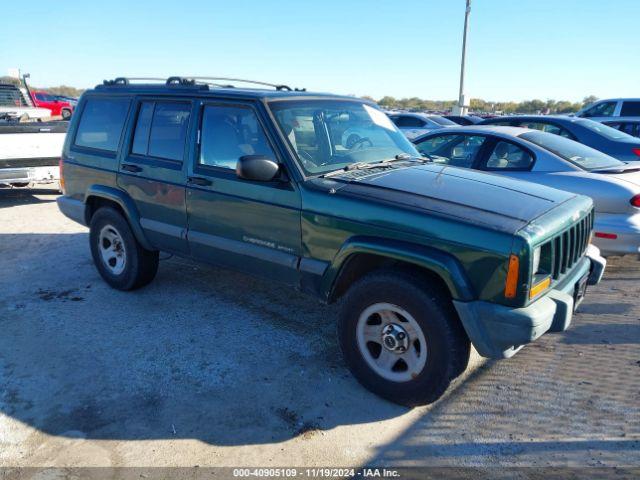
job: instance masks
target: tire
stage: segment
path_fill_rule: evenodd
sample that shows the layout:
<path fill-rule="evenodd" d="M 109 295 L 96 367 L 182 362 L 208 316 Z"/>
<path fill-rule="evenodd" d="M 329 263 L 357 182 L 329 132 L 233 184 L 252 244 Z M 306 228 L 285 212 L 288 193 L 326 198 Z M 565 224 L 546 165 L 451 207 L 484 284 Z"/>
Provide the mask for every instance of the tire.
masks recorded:
<path fill-rule="evenodd" d="M 62 119 L 64 120 L 68 120 L 71 118 L 72 114 L 72 112 L 71 111 L 67 109 L 63 109 L 61 112 Z"/>
<path fill-rule="evenodd" d="M 126 291 L 143 287 L 153 280 L 157 272 L 159 260 L 159 252 L 144 249 L 137 241 L 126 219 L 115 209 L 108 207 L 101 207 L 92 217 L 90 223 L 90 246 L 94 263 L 102 278 L 113 288 Z"/>
<path fill-rule="evenodd" d="M 343 299 L 338 325 L 338 334 L 343 356 L 352 373 L 365 388 L 390 401 L 407 406 L 413 406 L 431 403 L 441 397 L 453 380 L 467 368 L 470 352 L 470 342 L 459 320 L 447 293 L 440 288 L 429 285 L 426 279 L 408 272 L 400 271 L 380 270 L 363 277 L 350 288 Z M 379 364 L 386 364 L 389 357 L 393 368 L 382 368 Z M 370 339 L 379 338 L 377 342 Z"/>

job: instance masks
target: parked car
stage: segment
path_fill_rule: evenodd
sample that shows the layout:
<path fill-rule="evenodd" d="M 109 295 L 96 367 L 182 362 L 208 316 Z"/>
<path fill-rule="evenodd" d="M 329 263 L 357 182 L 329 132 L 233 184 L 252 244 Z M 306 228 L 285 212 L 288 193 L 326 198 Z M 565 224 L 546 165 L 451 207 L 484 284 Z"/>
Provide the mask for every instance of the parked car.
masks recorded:
<path fill-rule="evenodd" d="M 478 125 L 491 125 L 514 126 L 536 129 L 555 134 L 574 140 L 601 151 L 613 157 L 623 161 L 640 161 L 640 140 L 636 137 L 589 119 L 565 116 L 526 115 L 528 116 L 511 116 L 484 120 Z"/>
<path fill-rule="evenodd" d="M 0 185 L 8 185 L 18 187 L 23 187 L 36 184 L 49 184 L 59 181 L 59 164 L 68 123 L 69 122 L 56 122 L 6 123 L 0 122 Z"/>
<path fill-rule="evenodd" d="M 424 135 L 414 141 L 419 151 L 437 163 L 493 172 L 521 180 L 525 180 L 592 197 L 595 203 L 596 214 L 594 243 L 599 247 L 604 255 L 638 254 L 640 247 L 640 163 L 628 163 L 622 162 L 584 145 L 561 136 L 532 129 L 498 126 L 477 126 L 460 128 Z"/>
<path fill-rule="evenodd" d="M 435 401 L 467 366 L 471 342 L 484 357 L 507 358 L 547 331 L 565 331 L 588 285 L 599 283 L 606 263 L 589 241 L 593 218 L 593 201 L 587 197 L 497 176 L 427 163 L 375 103 L 355 98 L 295 91 L 279 84 L 273 90 L 219 87 L 220 79 L 171 79 L 165 84 L 133 84 L 122 77 L 85 92 L 72 119 L 61 160 L 64 195 L 58 198 L 59 209 L 70 218 L 89 227 L 89 244 L 96 268 L 106 282 L 118 290 L 132 290 L 153 281 L 161 250 L 257 275 L 282 283 L 283 299 L 293 287 L 331 303 L 342 300 L 337 335 L 346 363 L 363 386 L 392 401 L 412 405 Z M 358 142 L 350 148 L 343 144 L 343 131 L 361 127 L 364 118 L 369 118 L 370 142 Z"/>
<path fill-rule="evenodd" d="M 411 139 L 428 132 L 437 129 L 452 127 L 458 124 L 441 116 L 419 113 L 414 113 L 406 112 L 404 113 L 389 113 L 389 117 L 393 122 L 407 138 Z"/>
<path fill-rule="evenodd" d="M 611 117 L 640 117 L 640 98 L 623 98 L 619 99 L 605 99 L 597 101 L 585 107 L 576 113 L 577 117 L 589 118 L 596 121 L 611 120 Z"/>
<path fill-rule="evenodd" d="M 60 116 L 65 120 L 71 117 L 73 110 L 73 106 L 68 102 L 59 100 L 54 96 L 44 91 L 38 90 L 31 90 L 30 92 L 33 103 L 38 107 L 45 108 L 51 110 L 51 116 Z"/>
<path fill-rule="evenodd" d="M 484 120 L 483 118 L 473 115 L 444 115 L 444 119 L 445 118 L 459 125 L 465 126 L 477 124 Z"/>
<path fill-rule="evenodd" d="M 20 88 L 12 84 L 0 84 L 0 118 L 5 120 L 36 121 L 42 121 L 50 118 L 52 115 L 49 109 L 34 107 L 31 101 Z"/>
<path fill-rule="evenodd" d="M 636 137 L 640 137 L 640 117 L 619 117 L 614 119 L 601 121 L 603 124 L 621 131 L 629 135 Z"/>

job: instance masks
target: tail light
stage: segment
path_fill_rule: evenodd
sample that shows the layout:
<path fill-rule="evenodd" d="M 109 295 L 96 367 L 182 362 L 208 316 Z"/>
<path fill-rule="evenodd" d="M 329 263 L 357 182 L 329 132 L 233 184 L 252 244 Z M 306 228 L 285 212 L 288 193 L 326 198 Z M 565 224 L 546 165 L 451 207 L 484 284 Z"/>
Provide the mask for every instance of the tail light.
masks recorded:
<path fill-rule="evenodd" d="M 633 197 L 632 197 L 630 201 L 631 205 L 635 207 L 640 208 L 640 194 L 638 194 Z"/>
<path fill-rule="evenodd" d="M 633 148 L 632 150 L 635 155 L 640 157 L 640 147 L 636 148 Z"/>
<path fill-rule="evenodd" d="M 64 195 L 64 192 L 65 194 L 64 183 L 63 169 L 64 163 L 63 158 L 61 157 L 59 161 L 59 183 L 60 189 Z"/>

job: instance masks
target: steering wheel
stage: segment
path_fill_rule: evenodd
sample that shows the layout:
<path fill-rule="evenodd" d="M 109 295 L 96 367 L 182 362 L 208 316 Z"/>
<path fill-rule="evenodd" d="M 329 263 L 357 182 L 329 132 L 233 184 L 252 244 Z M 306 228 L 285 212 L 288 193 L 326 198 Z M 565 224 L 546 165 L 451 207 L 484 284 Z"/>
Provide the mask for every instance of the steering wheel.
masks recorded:
<path fill-rule="evenodd" d="M 356 139 L 352 140 L 348 142 L 349 146 L 348 145 L 349 150 L 360 150 L 367 147 L 363 144 L 368 143 L 368 147 L 373 147 L 373 142 L 367 137 L 359 137 Z"/>

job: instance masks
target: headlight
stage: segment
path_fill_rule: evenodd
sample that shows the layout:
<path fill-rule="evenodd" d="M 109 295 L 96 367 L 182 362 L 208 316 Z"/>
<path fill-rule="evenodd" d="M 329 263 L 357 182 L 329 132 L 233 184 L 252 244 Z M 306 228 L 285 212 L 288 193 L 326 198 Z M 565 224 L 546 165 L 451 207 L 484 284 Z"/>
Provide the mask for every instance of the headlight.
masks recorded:
<path fill-rule="evenodd" d="M 537 247 L 533 252 L 533 257 L 532 274 L 535 275 L 537 274 L 540 268 L 541 251 L 541 247 Z"/>

